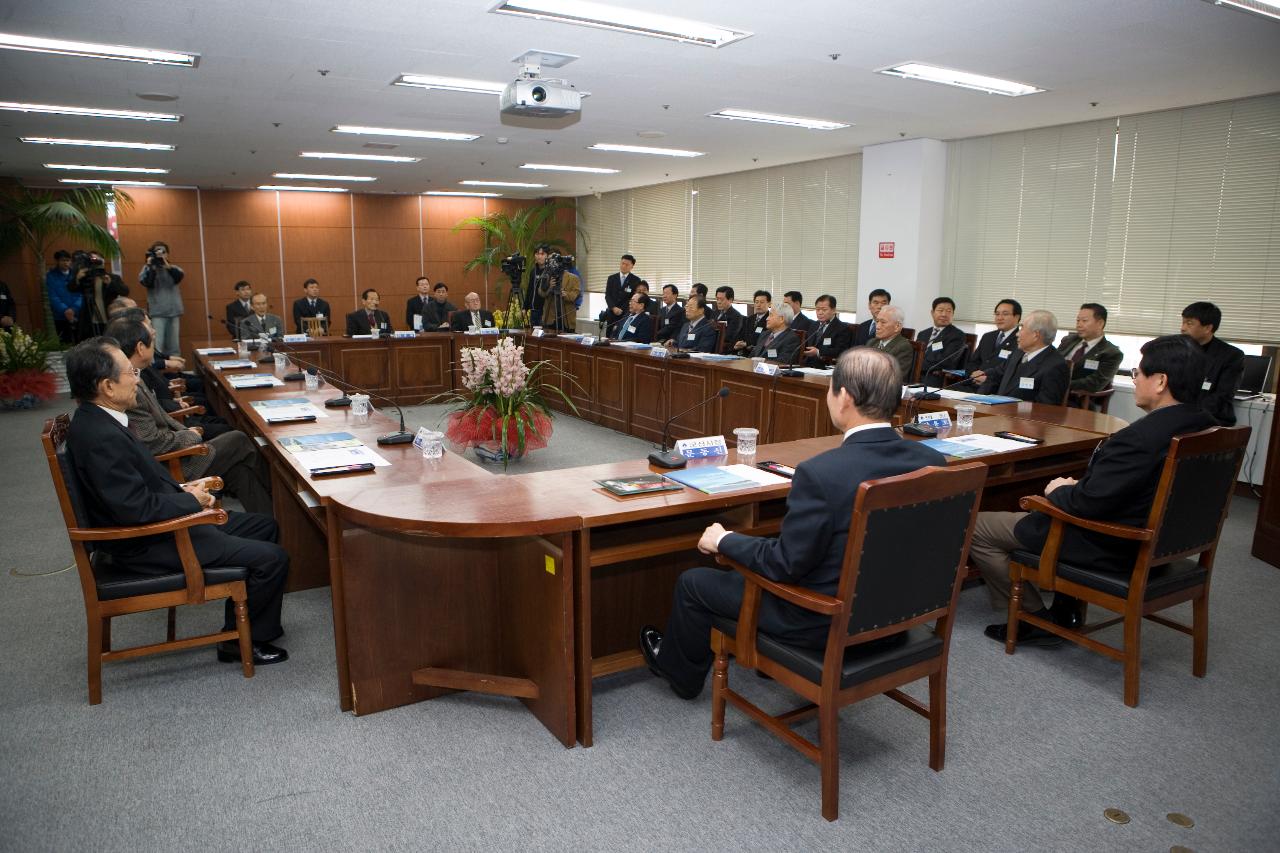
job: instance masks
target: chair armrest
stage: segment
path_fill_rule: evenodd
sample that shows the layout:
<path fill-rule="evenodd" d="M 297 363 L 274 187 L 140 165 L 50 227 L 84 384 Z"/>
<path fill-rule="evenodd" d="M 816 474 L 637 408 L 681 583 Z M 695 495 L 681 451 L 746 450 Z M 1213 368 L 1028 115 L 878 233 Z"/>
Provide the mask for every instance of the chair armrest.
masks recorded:
<path fill-rule="evenodd" d="M 762 576 L 743 565 L 723 555 L 717 555 L 717 562 L 735 569 L 751 583 L 776 596 L 805 609 L 822 615 L 833 616 L 839 612 L 842 603 L 837 599 L 799 586 L 782 584 Z"/>
<path fill-rule="evenodd" d="M 181 420 L 192 415 L 202 415 L 206 413 L 205 407 L 200 405 L 187 405 L 182 408 L 169 412 L 168 415 L 176 420 Z"/>
<path fill-rule="evenodd" d="M 178 459 L 190 456 L 198 456 L 209 455 L 210 449 L 207 444 L 201 443 L 154 456 L 157 461 L 166 462 L 173 459 Z"/>
<path fill-rule="evenodd" d="M 218 476 L 209 476 L 191 481 L 182 484 L 184 487 L 194 485 L 203 484 L 207 491 L 216 491 L 224 488 L 224 482 L 222 478 Z"/>
<path fill-rule="evenodd" d="M 1020 507 L 1025 510 L 1041 512 L 1067 524 L 1094 532 L 1118 538 L 1137 541 L 1149 541 L 1154 533 L 1149 529 L 1116 524 L 1081 518 L 1065 512 L 1044 497 L 1039 495 L 1020 498 Z"/>
<path fill-rule="evenodd" d="M 221 509 L 203 509 L 198 512 L 165 521 L 141 526 L 100 528 L 72 528 L 67 531 L 72 541 L 98 541 L 121 540 L 173 532 L 200 525 L 223 525 L 229 520 L 226 511 Z"/>

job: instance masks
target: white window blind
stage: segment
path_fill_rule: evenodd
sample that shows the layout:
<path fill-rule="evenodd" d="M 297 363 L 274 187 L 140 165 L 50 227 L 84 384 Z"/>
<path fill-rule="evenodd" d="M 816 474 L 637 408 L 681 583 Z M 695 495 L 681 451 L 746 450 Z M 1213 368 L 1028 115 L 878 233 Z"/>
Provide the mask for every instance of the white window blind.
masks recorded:
<path fill-rule="evenodd" d="M 663 285 L 675 284 L 687 287 L 690 282 L 690 231 L 691 199 L 688 182 L 681 181 L 633 189 L 627 192 L 630 207 L 629 220 L 628 251 L 637 258 L 636 273 L 649 283 L 652 296 L 659 294 Z M 612 272 L 616 270 L 616 255 Z"/>

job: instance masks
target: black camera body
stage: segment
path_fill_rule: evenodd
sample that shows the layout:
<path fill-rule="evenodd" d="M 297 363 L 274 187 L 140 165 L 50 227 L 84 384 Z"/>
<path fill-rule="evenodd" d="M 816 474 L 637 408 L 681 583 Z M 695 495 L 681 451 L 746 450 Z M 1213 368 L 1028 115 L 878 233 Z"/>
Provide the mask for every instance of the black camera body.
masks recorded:
<path fill-rule="evenodd" d="M 557 253 L 551 253 L 547 259 L 544 269 L 548 276 L 554 281 L 558 281 L 566 270 L 575 265 L 575 257 L 571 255 L 564 255 Z"/>
<path fill-rule="evenodd" d="M 523 275 L 526 265 L 526 258 L 518 253 L 514 253 L 501 261 L 501 270 L 505 274 L 514 282 L 518 281 Z"/>

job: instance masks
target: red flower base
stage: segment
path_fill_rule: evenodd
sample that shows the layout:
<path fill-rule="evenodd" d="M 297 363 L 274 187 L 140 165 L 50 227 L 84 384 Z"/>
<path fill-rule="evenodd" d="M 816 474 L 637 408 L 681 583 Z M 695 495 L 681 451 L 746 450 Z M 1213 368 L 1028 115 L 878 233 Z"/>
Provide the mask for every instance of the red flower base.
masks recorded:
<path fill-rule="evenodd" d="M 451 443 L 464 448 L 483 447 L 497 451 L 503 446 L 499 415 L 496 409 L 489 407 L 482 409 L 470 409 L 451 413 L 448 417 L 445 433 Z M 550 418 L 542 412 L 532 411 L 526 419 L 524 452 L 545 448 L 552 433 L 552 423 Z M 514 456 L 519 454 L 519 433 L 514 419 L 508 419 L 506 426 L 506 450 Z M 532 420 L 532 429 L 528 422 Z"/>
<path fill-rule="evenodd" d="M 38 368 L 29 368 L 6 373 L 0 373 L 0 400 L 21 400 L 25 398 L 33 398 L 39 402 L 43 402 L 53 398 L 56 393 L 56 384 L 54 375 L 47 370 Z"/>

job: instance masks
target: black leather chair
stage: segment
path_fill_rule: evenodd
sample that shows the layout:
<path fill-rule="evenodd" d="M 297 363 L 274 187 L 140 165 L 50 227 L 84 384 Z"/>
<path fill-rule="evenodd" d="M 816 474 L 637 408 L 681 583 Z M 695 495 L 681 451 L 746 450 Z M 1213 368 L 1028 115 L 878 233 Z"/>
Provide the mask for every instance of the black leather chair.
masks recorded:
<path fill-rule="evenodd" d="M 930 724 L 930 768 L 940 772 L 944 763 L 946 678 L 950 633 L 986 472 L 985 466 L 974 463 L 948 468 L 926 468 L 910 474 L 862 483 L 855 501 L 841 576 L 834 597 L 770 580 L 724 557 L 718 560 L 740 572 L 746 580 L 744 599 L 738 619 L 717 619 L 711 635 L 715 658 L 712 683 L 712 738 L 723 738 L 726 701 L 820 765 L 823 815 L 828 821 L 838 818 L 839 755 L 837 737 L 839 708 L 881 693 L 927 718 Z M 794 647 L 757 631 L 757 614 L 763 592 L 807 610 L 833 617 L 825 649 Z M 742 667 L 755 669 L 808 700 L 806 705 L 778 715 L 769 715 L 729 687 L 728 663 L 731 654 Z M 930 685 L 928 706 L 899 691 L 899 687 L 927 676 Z M 820 742 L 816 744 L 795 733 L 790 726 L 816 715 L 819 721 Z M 930 546 L 903 560 L 902 546 L 924 529 L 930 529 Z"/>

